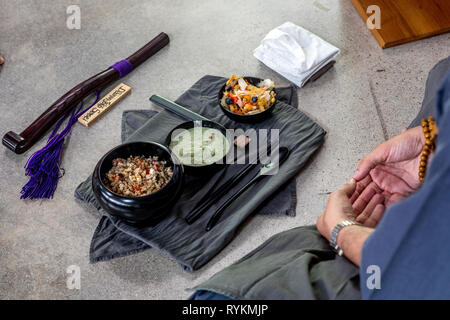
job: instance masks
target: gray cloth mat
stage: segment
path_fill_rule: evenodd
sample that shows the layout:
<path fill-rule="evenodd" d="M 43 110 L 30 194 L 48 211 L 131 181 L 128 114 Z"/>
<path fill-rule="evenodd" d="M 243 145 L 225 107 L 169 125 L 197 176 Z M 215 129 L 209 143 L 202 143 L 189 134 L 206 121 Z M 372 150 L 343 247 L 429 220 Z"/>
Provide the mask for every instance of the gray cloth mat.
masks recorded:
<path fill-rule="evenodd" d="M 337 255 L 331 249 L 326 239 L 320 235 L 315 226 L 307 226 L 292 229 L 275 235 L 237 262 L 219 272 L 205 282 L 190 290 L 206 290 L 216 292 L 234 299 L 287 299 L 291 300 L 298 299 L 360 299 L 359 274 L 359 269 L 345 258 Z M 435 114 L 435 95 L 445 77 L 450 71 L 450 57 L 442 60 L 432 68 L 427 79 L 424 97 L 421 109 L 408 128 L 420 125 L 421 119 Z"/>
<path fill-rule="evenodd" d="M 134 253 L 153 247 L 172 257 L 187 271 L 194 271 L 208 262 L 233 239 L 240 225 L 255 211 L 263 213 L 295 215 L 296 198 L 294 177 L 322 143 L 325 131 L 304 114 L 284 101 L 296 104 L 296 92 L 293 86 L 286 88 L 277 88 L 279 97 L 272 116 L 258 124 L 239 124 L 231 120 L 222 113 L 217 101 L 217 93 L 227 79 L 213 76 L 205 76 L 175 101 L 228 128 L 241 128 L 245 130 L 252 128 L 273 128 L 280 129 L 280 144 L 290 148 L 291 154 L 276 175 L 263 178 L 240 197 L 231 205 L 217 225 L 208 233 L 204 229 L 209 218 L 217 206 L 226 201 L 225 197 L 209 210 L 193 224 L 189 226 L 184 219 L 200 199 L 239 170 L 239 165 L 229 166 L 224 176 L 222 171 L 208 177 L 194 177 L 186 176 L 185 187 L 179 199 L 170 212 L 160 223 L 152 227 L 136 227 L 128 225 L 119 219 L 108 215 L 97 203 L 91 189 L 91 176 L 79 185 L 75 192 L 75 197 L 91 205 L 103 215 L 91 241 L 90 258 L 91 262 L 99 261 Z M 122 127 L 124 141 L 154 141 L 163 143 L 170 129 L 186 120 L 166 111 L 162 111 L 156 114 L 147 111 L 125 112 Z M 229 194 L 243 186 L 252 175 L 251 171 Z"/>
<path fill-rule="evenodd" d="M 151 248 L 149 245 L 118 230 L 106 217 L 102 217 L 100 222 L 94 234 L 90 249 L 90 258 L 91 262 L 103 261 L 136 253 Z M 264 215 L 279 215 L 286 214 L 291 216 L 295 216 L 296 199 L 296 186 L 295 179 L 292 180 L 284 186 L 268 200 L 264 207 L 257 211 L 257 214 Z M 128 110 L 123 112 L 122 121 L 121 141 L 124 142 L 138 129 L 144 125 L 149 119 L 159 112 L 152 110 Z M 297 108 L 298 104 L 295 86 L 292 85 L 288 87 L 277 88 L 278 98 L 293 107 Z"/>

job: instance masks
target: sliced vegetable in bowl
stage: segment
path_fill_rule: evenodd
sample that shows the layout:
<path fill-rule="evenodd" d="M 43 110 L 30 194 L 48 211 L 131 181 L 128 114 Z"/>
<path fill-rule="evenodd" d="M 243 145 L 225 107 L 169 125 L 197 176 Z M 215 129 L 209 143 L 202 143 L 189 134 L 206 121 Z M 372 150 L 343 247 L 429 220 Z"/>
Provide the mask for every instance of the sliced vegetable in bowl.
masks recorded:
<path fill-rule="evenodd" d="M 274 89 L 274 82 L 269 79 L 262 80 L 255 84 L 254 78 L 242 77 L 234 75 L 226 82 L 222 97 L 220 101 L 221 105 L 229 111 L 236 114 L 243 115 L 251 115 L 263 112 L 270 108 L 275 103 L 276 97 L 276 93 Z"/>

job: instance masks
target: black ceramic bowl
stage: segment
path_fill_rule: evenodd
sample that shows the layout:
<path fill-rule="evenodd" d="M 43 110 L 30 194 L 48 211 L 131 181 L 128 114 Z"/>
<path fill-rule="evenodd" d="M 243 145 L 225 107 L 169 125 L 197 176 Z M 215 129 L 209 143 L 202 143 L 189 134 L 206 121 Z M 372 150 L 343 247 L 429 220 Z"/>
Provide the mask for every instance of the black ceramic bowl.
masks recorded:
<path fill-rule="evenodd" d="M 166 147 L 160 144 L 152 142 L 133 142 L 120 145 L 110 151 L 100 159 L 95 168 L 92 178 L 92 188 L 96 199 L 103 209 L 110 214 L 121 218 L 126 222 L 132 224 L 155 224 L 163 218 L 168 211 L 169 206 L 173 204 L 180 193 L 183 182 L 183 168 L 174 154 Z M 172 167 L 173 172 L 173 176 L 165 186 L 159 190 L 149 195 L 138 197 L 128 197 L 115 193 L 108 189 L 102 181 L 106 174 L 112 168 L 112 161 L 117 158 L 127 158 L 131 155 L 136 156 L 158 156 L 160 161 L 166 161 L 166 165 Z"/>
<path fill-rule="evenodd" d="M 263 120 L 270 116 L 272 112 L 277 101 L 277 94 L 275 97 L 275 101 L 270 107 L 263 111 L 258 113 L 249 115 L 245 114 L 241 115 L 242 114 L 237 114 L 230 111 L 225 107 L 221 103 L 222 98 L 225 90 L 226 82 L 221 88 L 218 94 L 218 102 L 222 111 L 230 118 L 235 121 L 247 123 L 254 122 L 258 122 Z M 258 78 L 254 77 L 242 77 L 246 80 L 252 85 L 257 86 L 263 79 Z M 274 89 L 275 95 L 277 90 Z"/>
<path fill-rule="evenodd" d="M 173 137 L 177 136 L 177 131 L 181 129 L 190 129 L 195 126 L 200 125 L 206 128 L 211 128 L 219 130 L 228 140 L 229 144 L 229 148 L 221 160 L 211 164 L 196 166 L 185 164 L 182 165 L 186 173 L 192 175 L 200 175 L 215 172 L 224 166 L 226 162 L 226 158 L 232 147 L 232 141 L 229 140 L 226 133 L 226 129 L 221 125 L 215 122 L 207 120 L 203 120 L 201 121 L 191 121 L 185 122 L 172 129 L 168 135 L 165 142 L 166 146 L 170 146 Z"/>

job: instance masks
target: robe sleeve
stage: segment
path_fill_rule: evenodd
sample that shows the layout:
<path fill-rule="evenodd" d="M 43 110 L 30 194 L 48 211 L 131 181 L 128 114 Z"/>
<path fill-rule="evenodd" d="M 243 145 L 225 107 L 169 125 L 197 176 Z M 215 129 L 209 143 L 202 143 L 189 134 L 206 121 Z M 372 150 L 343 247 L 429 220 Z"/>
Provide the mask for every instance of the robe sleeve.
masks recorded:
<path fill-rule="evenodd" d="M 360 274 L 362 299 L 450 299 L 450 249 L 448 245 L 450 238 L 450 74 L 443 83 L 437 94 L 436 105 L 436 119 L 439 129 L 436 152 L 428 169 L 426 179 L 420 190 L 406 199 L 390 207 L 371 236 L 366 240 L 362 252 Z"/>

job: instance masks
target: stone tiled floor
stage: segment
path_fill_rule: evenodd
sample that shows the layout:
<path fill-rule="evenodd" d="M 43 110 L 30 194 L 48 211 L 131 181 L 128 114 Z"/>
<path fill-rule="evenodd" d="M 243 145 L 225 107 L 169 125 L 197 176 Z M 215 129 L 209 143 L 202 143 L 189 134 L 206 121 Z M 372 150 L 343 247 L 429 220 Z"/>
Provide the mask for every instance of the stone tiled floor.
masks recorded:
<path fill-rule="evenodd" d="M 4 0 L 0 12 L 0 51 L 7 60 L 0 74 L 0 126 L 3 133 L 9 130 L 20 132 L 60 95 L 85 78 L 128 55 L 161 31 L 167 32 L 171 38 L 171 44 L 123 80 L 133 88 L 133 93 L 90 129 L 79 126 L 73 131 L 63 164 L 67 172 L 59 184 L 55 198 L 50 201 L 21 201 L 18 196 L 21 186 L 26 182 L 23 167 L 31 153 L 43 145 L 43 141 L 24 155 L 16 155 L 4 148 L 0 149 L 0 171 L 3 177 L 0 189 L 0 298 L 77 298 L 182 299 L 190 295 L 184 289 L 195 285 L 241 257 L 275 233 L 300 225 L 312 224 L 323 209 L 329 192 L 341 185 L 351 176 L 359 159 L 387 137 L 395 135 L 413 119 L 420 106 L 427 74 L 433 65 L 450 54 L 450 35 L 444 35 L 382 51 L 350 3 L 346 0 L 233 1 L 171 1 L 170 5 L 162 1 L 81 1 L 81 30 L 66 29 L 66 9 L 70 1 L 41 1 L 37 2 Z M 328 132 L 325 144 L 313 160 L 297 178 L 298 196 L 297 217 L 255 217 L 242 228 L 235 240 L 203 269 L 192 274 L 184 272 L 175 262 L 155 250 L 96 264 L 88 264 L 89 241 L 99 218 L 96 213 L 74 201 L 73 190 L 90 172 L 101 155 L 120 142 L 120 119 L 123 110 L 153 108 L 148 101 L 149 95 L 156 93 L 174 99 L 204 74 L 228 76 L 233 73 L 271 78 L 283 85 L 286 81 L 252 57 L 252 51 L 269 30 L 286 21 L 291 21 L 319 35 L 341 49 L 342 53 L 333 69 L 317 81 L 298 90 L 299 108 L 321 124 Z M 66 289 L 66 268 L 73 264 L 81 267 L 81 290 Z"/>

